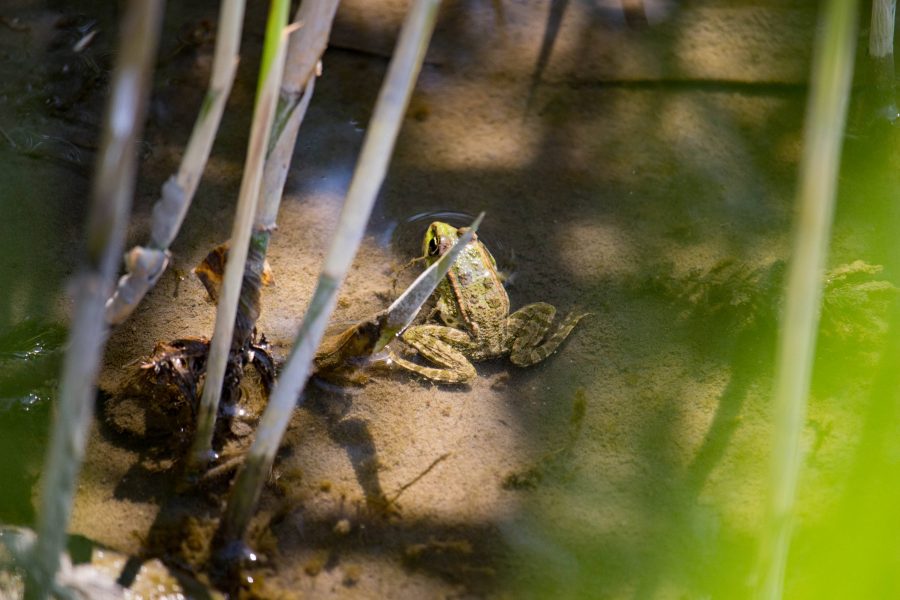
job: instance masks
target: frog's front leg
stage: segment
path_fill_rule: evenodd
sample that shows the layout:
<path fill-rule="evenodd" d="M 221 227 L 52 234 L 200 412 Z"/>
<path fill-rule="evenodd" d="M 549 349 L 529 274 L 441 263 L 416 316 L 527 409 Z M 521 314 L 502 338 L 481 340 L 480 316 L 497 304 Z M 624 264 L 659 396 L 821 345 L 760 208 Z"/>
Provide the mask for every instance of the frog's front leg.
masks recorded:
<path fill-rule="evenodd" d="M 465 383 L 475 378 L 476 370 L 463 351 L 472 347 L 473 341 L 465 331 L 438 325 L 421 325 L 408 328 L 401 336 L 403 341 L 414 348 L 425 358 L 442 368 L 427 367 L 408 361 L 392 353 L 391 358 L 394 363 L 402 368 L 419 374 L 434 381 L 449 383 Z"/>
<path fill-rule="evenodd" d="M 509 349 L 511 362 L 519 366 L 530 366 L 543 360 L 553 353 L 570 333 L 581 318 L 588 314 L 571 314 L 549 335 L 556 312 L 555 306 L 543 302 L 526 305 L 508 316 L 506 345 Z"/>

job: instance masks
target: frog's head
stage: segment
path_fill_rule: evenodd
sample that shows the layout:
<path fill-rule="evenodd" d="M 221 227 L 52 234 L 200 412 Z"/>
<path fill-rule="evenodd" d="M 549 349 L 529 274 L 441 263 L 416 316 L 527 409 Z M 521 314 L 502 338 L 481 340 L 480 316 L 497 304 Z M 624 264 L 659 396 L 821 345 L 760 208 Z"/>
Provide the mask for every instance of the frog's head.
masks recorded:
<path fill-rule="evenodd" d="M 429 265 L 436 260 L 451 248 L 460 235 L 458 229 L 446 223 L 435 221 L 429 227 L 423 241 L 423 255 Z"/>

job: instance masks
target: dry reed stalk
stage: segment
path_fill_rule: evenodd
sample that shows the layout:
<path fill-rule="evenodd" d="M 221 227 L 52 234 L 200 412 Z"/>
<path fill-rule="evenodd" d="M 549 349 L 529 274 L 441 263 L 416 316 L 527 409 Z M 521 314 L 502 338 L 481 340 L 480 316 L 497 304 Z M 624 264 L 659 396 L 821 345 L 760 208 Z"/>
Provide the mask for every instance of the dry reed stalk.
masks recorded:
<path fill-rule="evenodd" d="M 229 562 L 238 556 L 247 527 L 300 393 L 311 372 L 312 361 L 336 302 L 337 291 L 344 279 L 359 246 L 378 191 L 384 179 L 397 136 L 434 27 L 440 0 L 416 0 L 410 7 L 378 98 L 335 234 L 308 310 L 300 327 L 296 340 L 258 427 L 255 439 L 241 468 L 229 498 L 225 513 L 215 537 L 213 551 L 219 566 L 227 568 Z"/>
<path fill-rule="evenodd" d="M 874 97 L 877 103 L 876 110 L 879 116 L 893 122 L 900 116 L 895 97 L 895 83 L 894 38 L 896 7 L 896 0 L 873 0 L 868 48 L 872 71 L 874 76 L 875 92 Z"/>
<path fill-rule="evenodd" d="M 205 168 L 235 76 L 239 55 L 245 0 L 222 0 L 221 4 L 210 83 L 202 104 L 177 174 L 169 178 L 163 186 L 161 196 L 154 206 L 152 214 L 151 237 L 146 247 L 136 246 L 126 256 L 127 273 L 119 280 L 116 290 L 107 303 L 106 320 L 112 325 L 120 324 L 128 318 L 146 294 L 157 282 L 169 263 L 170 257 L 168 249 L 179 231 Z"/>
<path fill-rule="evenodd" d="M 317 2 L 303 2 L 297 12 L 295 22 L 303 24 L 298 33 L 292 36 L 288 48 L 277 109 L 264 168 L 259 205 L 252 230 L 239 300 L 239 307 L 232 338 L 232 350 L 246 348 L 250 342 L 261 310 L 260 289 L 266 256 L 271 235 L 276 226 L 276 219 L 298 131 L 313 93 L 317 64 L 326 47 L 338 0 L 324 0 Z M 232 367 L 226 375 L 227 385 L 232 389 L 236 389 L 242 377 L 242 369 Z"/>
<path fill-rule="evenodd" d="M 64 548 L 77 477 L 83 460 L 88 432 L 92 421 L 97 374 L 108 333 L 105 317 L 105 304 L 112 288 L 122 250 L 136 172 L 136 142 L 142 128 L 158 41 L 164 2 L 160 0 L 129 0 L 123 16 L 118 58 L 113 76 L 93 187 L 87 234 L 86 255 L 75 281 L 76 292 L 74 315 L 60 383 L 59 396 L 42 482 L 37 526 L 38 537 L 26 592 L 28 598 L 45 598 L 52 590 Z"/>
<path fill-rule="evenodd" d="M 236 214 L 230 239 L 229 259 L 226 263 L 207 365 L 206 377 L 198 413 L 196 435 L 188 457 L 188 472 L 195 472 L 213 457 L 212 444 L 215 423 L 231 347 L 244 268 L 250 243 L 251 231 L 259 194 L 264 158 L 273 121 L 284 64 L 287 36 L 288 0 L 273 0 L 270 9 L 253 118 Z"/>
<path fill-rule="evenodd" d="M 893 51 L 896 5 L 896 0 L 873 0 L 869 41 L 869 53 L 871 57 L 881 58 L 893 55 Z"/>
<path fill-rule="evenodd" d="M 302 28 L 290 40 L 272 137 L 263 175 L 262 202 L 256 216 L 254 230 L 270 232 L 275 229 L 277 215 L 290 162 L 296 143 L 297 134 L 312 95 L 319 60 L 326 49 L 339 0 L 320 0 L 316 2 L 302 2 L 296 13 L 295 22 L 302 24 Z"/>

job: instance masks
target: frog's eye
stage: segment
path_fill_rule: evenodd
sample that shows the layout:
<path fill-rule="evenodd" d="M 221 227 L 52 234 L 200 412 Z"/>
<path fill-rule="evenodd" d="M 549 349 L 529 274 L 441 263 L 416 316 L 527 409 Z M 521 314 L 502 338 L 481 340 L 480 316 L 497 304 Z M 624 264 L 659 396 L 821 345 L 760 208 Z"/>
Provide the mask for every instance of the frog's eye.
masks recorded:
<path fill-rule="evenodd" d="M 438 254 L 439 248 L 438 244 L 437 237 L 433 236 L 429 239 L 428 246 L 428 252 L 429 256 L 435 256 Z"/>

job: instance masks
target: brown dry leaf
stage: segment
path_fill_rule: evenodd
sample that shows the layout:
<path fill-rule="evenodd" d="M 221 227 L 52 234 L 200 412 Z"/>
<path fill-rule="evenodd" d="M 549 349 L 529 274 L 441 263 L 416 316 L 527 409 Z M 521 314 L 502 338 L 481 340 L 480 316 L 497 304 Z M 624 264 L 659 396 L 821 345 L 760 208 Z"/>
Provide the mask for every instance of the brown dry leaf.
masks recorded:
<path fill-rule="evenodd" d="M 213 304 L 217 304 L 224 274 L 225 265 L 228 255 L 229 243 L 225 242 L 212 249 L 208 254 L 192 271 L 201 281 L 208 293 L 209 299 Z M 262 285 L 274 285 L 274 276 L 267 259 L 263 265 Z"/>

